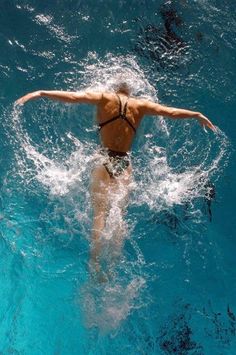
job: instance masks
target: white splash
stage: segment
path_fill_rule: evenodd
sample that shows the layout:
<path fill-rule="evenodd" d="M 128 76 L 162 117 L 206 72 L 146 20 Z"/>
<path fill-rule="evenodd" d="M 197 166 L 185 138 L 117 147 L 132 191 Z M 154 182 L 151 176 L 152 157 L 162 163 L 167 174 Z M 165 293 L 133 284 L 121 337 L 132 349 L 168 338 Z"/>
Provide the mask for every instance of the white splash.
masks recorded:
<path fill-rule="evenodd" d="M 129 198 L 129 204 L 136 206 L 147 206 L 149 210 L 161 211 L 205 195 L 204 185 L 206 181 L 217 179 L 227 160 L 229 143 L 226 136 L 219 130 L 217 135 L 199 135 L 195 141 L 191 138 L 194 132 L 194 127 L 200 132 L 200 127 L 190 126 L 184 122 L 173 130 L 171 121 L 167 122 L 161 119 L 145 120 L 138 133 L 137 146 L 133 159 L 134 182 L 130 186 L 132 192 Z M 44 218 L 54 218 L 59 212 L 63 217 L 68 230 L 75 230 L 74 224 L 78 223 L 83 239 L 90 240 L 91 218 L 91 205 L 89 188 L 91 171 L 98 162 L 98 141 L 83 140 L 84 131 L 76 136 L 72 129 L 68 130 L 66 119 L 58 129 L 56 119 L 51 112 L 51 117 L 41 128 L 44 138 L 35 142 L 31 136 L 25 109 L 15 107 L 10 116 L 10 136 L 18 169 L 18 173 L 21 178 L 21 190 L 27 185 L 28 191 L 33 194 L 35 186 L 41 186 L 42 191 L 47 191 L 51 200 L 55 199 L 58 207 L 44 214 Z M 95 326 L 103 330 L 114 329 L 138 306 L 137 300 L 141 291 L 145 288 L 145 279 L 130 269 L 126 259 L 122 259 L 123 271 L 127 278 L 124 283 L 116 270 L 116 265 L 113 261 L 122 258 L 122 248 L 124 240 L 130 237 L 131 227 L 126 221 L 121 203 L 124 199 L 126 191 L 121 189 L 110 196 L 112 203 L 107 216 L 107 223 L 103 234 L 104 256 L 117 282 L 114 285 L 114 278 L 98 289 L 88 282 L 82 292 L 84 301 L 83 308 L 86 314 L 88 327 Z M 116 57 L 108 54 L 103 61 L 98 59 L 95 53 L 90 53 L 84 61 L 80 81 L 84 83 L 84 88 L 92 90 L 112 90 L 117 79 L 117 72 L 129 78 L 133 94 L 157 101 L 156 89 L 149 83 L 143 71 L 132 56 L 124 56 Z M 49 111 L 49 107 L 55 108 L 61 123 L 64 116 L 72 113 L 68 106 L 58 109 L 60 104 L 38 101 L 30 113 L 30 119 L 35 123 L 40 123 Z M 94 134 L 93 123 L 85 118 L 84 111 L 78 107 L 88 138 Z M 145 259 L 140 251 L 137 251 L 135 267 L 145 264 Z M 51 20 L 46 18 L 45 25 L 49 25 Z M 176 157 L 177 165 L 170 157 Z M 59 226 L 61 235 L 64 227 Z"/>

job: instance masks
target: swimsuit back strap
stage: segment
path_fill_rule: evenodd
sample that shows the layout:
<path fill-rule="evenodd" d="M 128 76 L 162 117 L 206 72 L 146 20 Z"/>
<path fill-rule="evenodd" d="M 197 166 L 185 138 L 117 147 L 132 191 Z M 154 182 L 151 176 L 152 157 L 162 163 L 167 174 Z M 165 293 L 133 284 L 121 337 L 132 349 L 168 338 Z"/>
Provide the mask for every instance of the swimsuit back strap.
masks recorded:
<path fill-rule="evenodd" d="M 127 110 L 128 98 L 127 99 L 124 105 L 123 111 L 122 108 L 122 103 L 119 95 L 116 93 L 117 98 L 118 96 L 119 104 L 119 114 L 121 118 L 124 118 L 126 115 Z"/>
<path fill-rule="evenodd" d="M 126 116 L 127 109 L 128 99 L 127 100 L 125 103 L 123 111 L 123 116 Z"/>
<path fill-rule="evenodd" d="M 120 108 L 120 112 L 119 110 L 120 116 L 121 118 L 126 121 L 129 125 L 134 131 L 136 134 L 136 129 L 127 117 L 126 115 L 127 111 L 127 107 L 129 98 L 128 97 L 124 105 L 123 112 L 122 111 L 122 106 L 120 98 L 118 94 L 116 94 L 119 100 Z"/>
<path fill-rule="evenodd" d="M 101 130 L 101 128 L 107 124 L 116 120 L 122 116 L 119 114 L 118 115 L 110 119 L 109 119 L 106 121 L 102 123 L 99 123 L 99 130 Z"/>
<path fill-rule="evenodd" d="M 119 95 L 116 93 L 117 99 L 118 97 L 119 105 L 119 116 L 123 115 L 122 114 L 122 103 Z"/>
<path fill-rule="evenodd" d="M 127 118 L 125 115 L 123 118 L 130 126 L 134 131 L 136 134 L 136 129 L 133 125 Z"/>
<path fill-rule="evenodd" d="M 122 103 L 119 95 L 116 92 L 117 99 L 118 97 L 119 105 L 119 113 L 115 116 L 102 123 L 99 124 L 99 130 L 100 130 L 107 124 L 116 120 L 120 118 L 126 121 L 129 125 L 134 131 L 136 134 L 136 129 L 130 121 L 126 116 L 128 100 L 126 101 L 122 112 Z"/>

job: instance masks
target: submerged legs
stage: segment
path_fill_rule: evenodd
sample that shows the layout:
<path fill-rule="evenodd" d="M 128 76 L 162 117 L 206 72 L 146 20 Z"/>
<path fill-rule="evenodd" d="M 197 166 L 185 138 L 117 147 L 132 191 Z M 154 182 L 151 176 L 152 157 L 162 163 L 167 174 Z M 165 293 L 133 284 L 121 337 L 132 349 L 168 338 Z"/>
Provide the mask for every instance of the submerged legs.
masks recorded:
<path fill-rule="evenodd" d="M 105 226 L 105 223 L 108 205 L 108 197 L 110 177 L 103 165 L 97 167 L 93 170 L 92 177 L 91 191 L 93 208 L 93 216 L 92 239 L 91 258 L 90 262 L 90 266 L 98 272 L 100 268 L 99 258 L 101 253 L 101 239 L 103 230 Z"/>
<path fill-rule="evenodd" d="M 102 243 L 103 245 L 106 240 L 104 237 L 104 232 L 105 228 L 110 227 L 105 233 L 112 234 L 114 248 L 112 252 L 114 251 L 114 258 L 116 258 L 116 254 L 120 252 L 123 243 L 124 225 L 122 217 L 123 217 L 123 212 L 127 204 L 128 192 L 128 186 L 130 182 L 131 172 L 131 167 L 128 167 L 124 173 L 117 178 L 111 178 L 103 165 L 99 165 L 94 169 L 92 174 L 91 193 L 93 208 L 92 246 L 91 249 L 90 266 L 94 272 L 100 272 L 101 264 Z M 116 214 L 110 216 L 111 222 L 107 225 L 107 218 L 110 212 L 114 211 Z M 119 214 L 120 218 L 116 218 Z"/>

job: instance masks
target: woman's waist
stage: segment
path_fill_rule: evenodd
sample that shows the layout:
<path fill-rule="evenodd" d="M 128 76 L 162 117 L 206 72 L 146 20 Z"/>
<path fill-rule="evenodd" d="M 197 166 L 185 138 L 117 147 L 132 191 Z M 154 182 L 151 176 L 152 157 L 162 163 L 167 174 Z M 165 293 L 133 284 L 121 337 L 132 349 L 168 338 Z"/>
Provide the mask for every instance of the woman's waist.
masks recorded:
<path fill-rule="evenodd" d="M 110 157 L 120 157 L 120 158 L 129 156 L 129 151 L 122 151 L 111 149 L 107 147 L 103 146 L 101 146 L 99 150 L 102 155 L 106 154 L 107 155 Z"/>
<path fill-rule="evenodd" d="M 126 153 L 130 151 L 131 149 L 132 143 L 132 139 L 129 138 L 131 137 L 120 137 L 116 135 L 114 138 L 112 134 L 108 135 L 101 134 L 100 139 L 101 137 L 101 141 L 100 141 L 102 146 L 112 151 Z"/>

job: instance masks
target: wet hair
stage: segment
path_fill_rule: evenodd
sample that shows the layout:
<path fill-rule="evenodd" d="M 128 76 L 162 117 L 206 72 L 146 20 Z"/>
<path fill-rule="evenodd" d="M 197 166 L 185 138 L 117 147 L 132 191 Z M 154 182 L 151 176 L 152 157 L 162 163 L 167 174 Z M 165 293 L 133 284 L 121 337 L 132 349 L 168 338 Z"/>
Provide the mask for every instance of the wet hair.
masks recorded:
<path fill-rule="evenodd" d="M 119 91 L 129 95 L 131 94 L 132 88 L 130 84 L 129 83 L 129 79 L 127 80 L 125 76 L 121 74 L 119 74 L 114 77 L 114 81 L 113 88 L 115 91 Z"/>
<path fill-rule="evenodd" d="M 130 88 L 128 84 L 124 81 L 120 82 L 117 86 L 117 91 L 126 92 L 124 93 L 130 94 Z"/>

